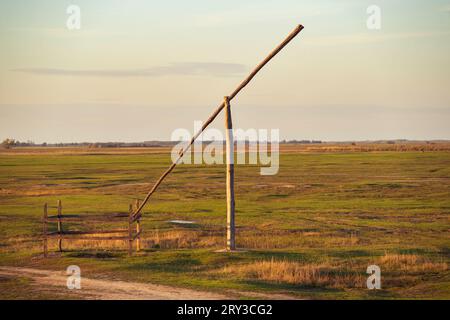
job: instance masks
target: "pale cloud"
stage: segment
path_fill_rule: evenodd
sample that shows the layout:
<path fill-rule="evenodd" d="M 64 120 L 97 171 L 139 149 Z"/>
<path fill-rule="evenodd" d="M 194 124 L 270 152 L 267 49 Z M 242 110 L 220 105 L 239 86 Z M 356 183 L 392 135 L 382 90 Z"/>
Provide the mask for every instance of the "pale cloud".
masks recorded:
<path fill-rule="evenodd" d="M 377 43 L 386 41 L 403 39 L 420 38 L 424 38 L 444 36 L 449 36 L 450 32 L 412 32 L 394 33 L 390 33 L 384 34 L 371 32 L 373 33 L 361 33 L 342 35 L 326 36 L 322 36 L 307 38 L 304 39 L 304 43 L 310 45 L 325 46 L 334 45 L 357 44 L 362 44 Z"/>
<path fill-rule="evenodd" d="M 220 77 L 241 75 L 243 73 L 247 70 L 246 66 L 241 64 L 212 62 L 207 63 L 193 62 L 187 62 L 183 63 L 175 63 L 165 66 L 156 66 L 148 68 L 132 69 L 106 69 L 98 70 L 92 69 L 78 70 L 54 68 L 25 68 L 13 69 L 12 71 L 20 72 L 37 75 L 66 76 L 81 76 L 104 77 L 154 77 L 176 75 L 190 75 L 211 76 Z"/>
<path fill-rule="evenodd" d="M 7 28 L 8 33 L 13 34 L 20 36 L 25 34 L 30 35 L 37 37 L 43 37 L 66 38 L 97 38 L 118 37 L 123 37 L 130 36 L 125 32 L 120 32 L 116 31 L 87 28 L 82 27 L 81 29 L 77 30 L 70 30 L 64 27 L 42 27 L 28 28 L 23 27 L 19 28 Z"/>

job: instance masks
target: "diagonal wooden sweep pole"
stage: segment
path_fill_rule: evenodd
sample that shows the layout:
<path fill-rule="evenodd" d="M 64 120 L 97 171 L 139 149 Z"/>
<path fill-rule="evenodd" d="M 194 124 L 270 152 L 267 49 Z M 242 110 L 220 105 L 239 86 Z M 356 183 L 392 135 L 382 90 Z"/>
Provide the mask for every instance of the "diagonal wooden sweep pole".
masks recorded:
<path fill-rule="evenodd" d="M 198 137 L 213 121 L 226 105 L 223 101 L 209 118 L 205 122 L 202 127 L 192 138 L 187 146 L 179 153 L 179 157 L 177 159 L 162 175 L 155 183 L 152 188 L 148 193 L 140 205 L 134 213 L 134 220 L 138 219 L 141 215 L 140 213 L 142 209 L 146 204 L 150 197 L 156 190 L 165 178 L 175 167 L 181 159 L 186 152 L 191 146 Z M 298 25 L 266 58 L 259 64 L 255 68 L 245 80 L 228 96 L 230 101 L 244 88 L 265 65 L 288 44 L 292 39 L 296 37 L 299 32 L 304 28 L 302 25 Z"/>

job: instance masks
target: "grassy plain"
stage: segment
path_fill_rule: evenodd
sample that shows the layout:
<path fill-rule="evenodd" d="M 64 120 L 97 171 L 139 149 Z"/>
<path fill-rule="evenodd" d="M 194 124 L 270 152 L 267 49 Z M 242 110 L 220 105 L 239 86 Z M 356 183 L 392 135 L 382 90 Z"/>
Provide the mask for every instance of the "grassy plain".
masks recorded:
<path fill-rule="evenodd" d="M 170 150 L 165 148 L 103 149 L 48 148 L 4 150 L 0 152 L 0 265 L 21 266 L 61 270 L 72 264 L 79 265 L 85 276 L 168 284 L 221 292 L 248 292 L 245 297 L 252 297 L 252 292 L 287 293 L 301 298 L 340 299 L 374 299 L 429 298 L 450 299 L 449 246 L 450 214 L 450 152 L 415 149 L 380 151 L 373 149 L 344 148 L 340 145 L 335 148 L 316 146 L 312 149 L 282 147 L 279 174 L 272 176 L 261 176 L 257 165 L 236 165 L 236 207 L 237 245 L 247 251 L 231 254 L 214 252 L 225 246 L 225 182 L 224 165 L 180 165 L 166 180 L 144 210 L 143 229 L 143 251 L 131 257 L 126 256 L 126 243 L 121 241 L 112 242 L 72 240 L 64 243 L 65 252 L 42 259 L 41 230 L 42 207 L 45 202 L 55 206 L 58 199 L 62 201 L 64 214 L 74 213 L 89 214 L 127 212 L 129 203 L 144 196 L 150 186 L 170 162 Z M 372 264 L 379 265 L 382 271 L 382 290 L 366 289 L 366 267 Z M 0 290 L 0 298 L 39 297 L 39 292 L 27 290 L 23 292 Z M 0 288 L 17 288 L 27 280 L 0 279 Z M 112 224 L 68 224 L 64 226 L 73 229 L 105 228 Z M 181 226 L 168 222 L 175 219 L 196 221 L 191 225 Z M 57 244 L 51 241 L 50 248 L 55 251 Z"/>

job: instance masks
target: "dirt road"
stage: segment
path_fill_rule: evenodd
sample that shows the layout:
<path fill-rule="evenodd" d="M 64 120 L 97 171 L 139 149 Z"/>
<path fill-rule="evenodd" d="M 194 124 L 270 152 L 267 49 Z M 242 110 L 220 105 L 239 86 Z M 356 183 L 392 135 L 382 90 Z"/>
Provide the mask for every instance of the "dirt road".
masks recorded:
<path fill-rule="evenodd" d="M 3 266 L 0 266 L 0 278 L 26 278 L 32 281 L 32 287 L 37 291 L 51 292 L 62 298 L 79 299 L 122 300 L 221 300 L 245 298 L 249 298 L 275 300 L 286 300 L 299 299 L 299 297 L 281 293 L 243 292 L 245 291 L 231 290 L 225 291 L 221 294 L 212 292 L 195 290 L 155 284 L 114 280 L 95 279 L 84 277 L 81 278 L 81 290 L 73 289 L 71 290 L 67 288 L 67 275 L 61 271 L 46 270 L 30 268 Z M 25 298 L 27 300 L 28 293 Z"/>
<path fill-rule="evenodd" d="M 7 277 L 23 277 L 31 279 L 36 287 L 42 287 L 51 288 L 61 293 L 67 292 L 70 296 L 74 294 L 81 299 L 124 300 L 194 300 L 202 299 L 209 300 L 220 300 L 233 298 L 232 296 L 188 289 L 144 283 L 119 281 L 115 280 L 101 280 L 81 277 L 81 290 L 69 290 L 66 285 L 67 281 L 67 275 L 63 272 L 37 269 L 14 267 L 8 267 L 0 266 L 0 276 Z"/>

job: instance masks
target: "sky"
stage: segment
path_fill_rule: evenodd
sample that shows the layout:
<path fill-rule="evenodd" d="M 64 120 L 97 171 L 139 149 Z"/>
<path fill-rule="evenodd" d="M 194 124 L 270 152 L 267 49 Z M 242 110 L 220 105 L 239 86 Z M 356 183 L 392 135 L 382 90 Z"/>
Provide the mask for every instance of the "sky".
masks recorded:
<path fill-rule="evenodd" d="M 257 0 L 175 0 L 161 1 L 139 0 L 53 0 L 0 0 L 0 140 L 7 138 L 37 142 L 126 141 L 169 140 L 173 131 L 181 127 L 193 131 L 194 120 L 204 120 L 262 59 L 299 23 L 306 28 L 277 56 L 256 77 L 232 102 L 233 124 L 237 128 L 280 129 L 280 139 L 315 139 L 327 141 L 397 139 L 450 139 L 450 1 L 350 0 L 278 1 Z M 69 5 L 77 5 L 81 11 L 81 29 L 69 30 L 66 25 L 69 15 L 66 11 Z M 374 30 L 367 28 L 367 7 L 377 5 L 381 11 L 381 28 Z M 223 130 L 223 118 L 219 117 L 213 125 Z"/>

